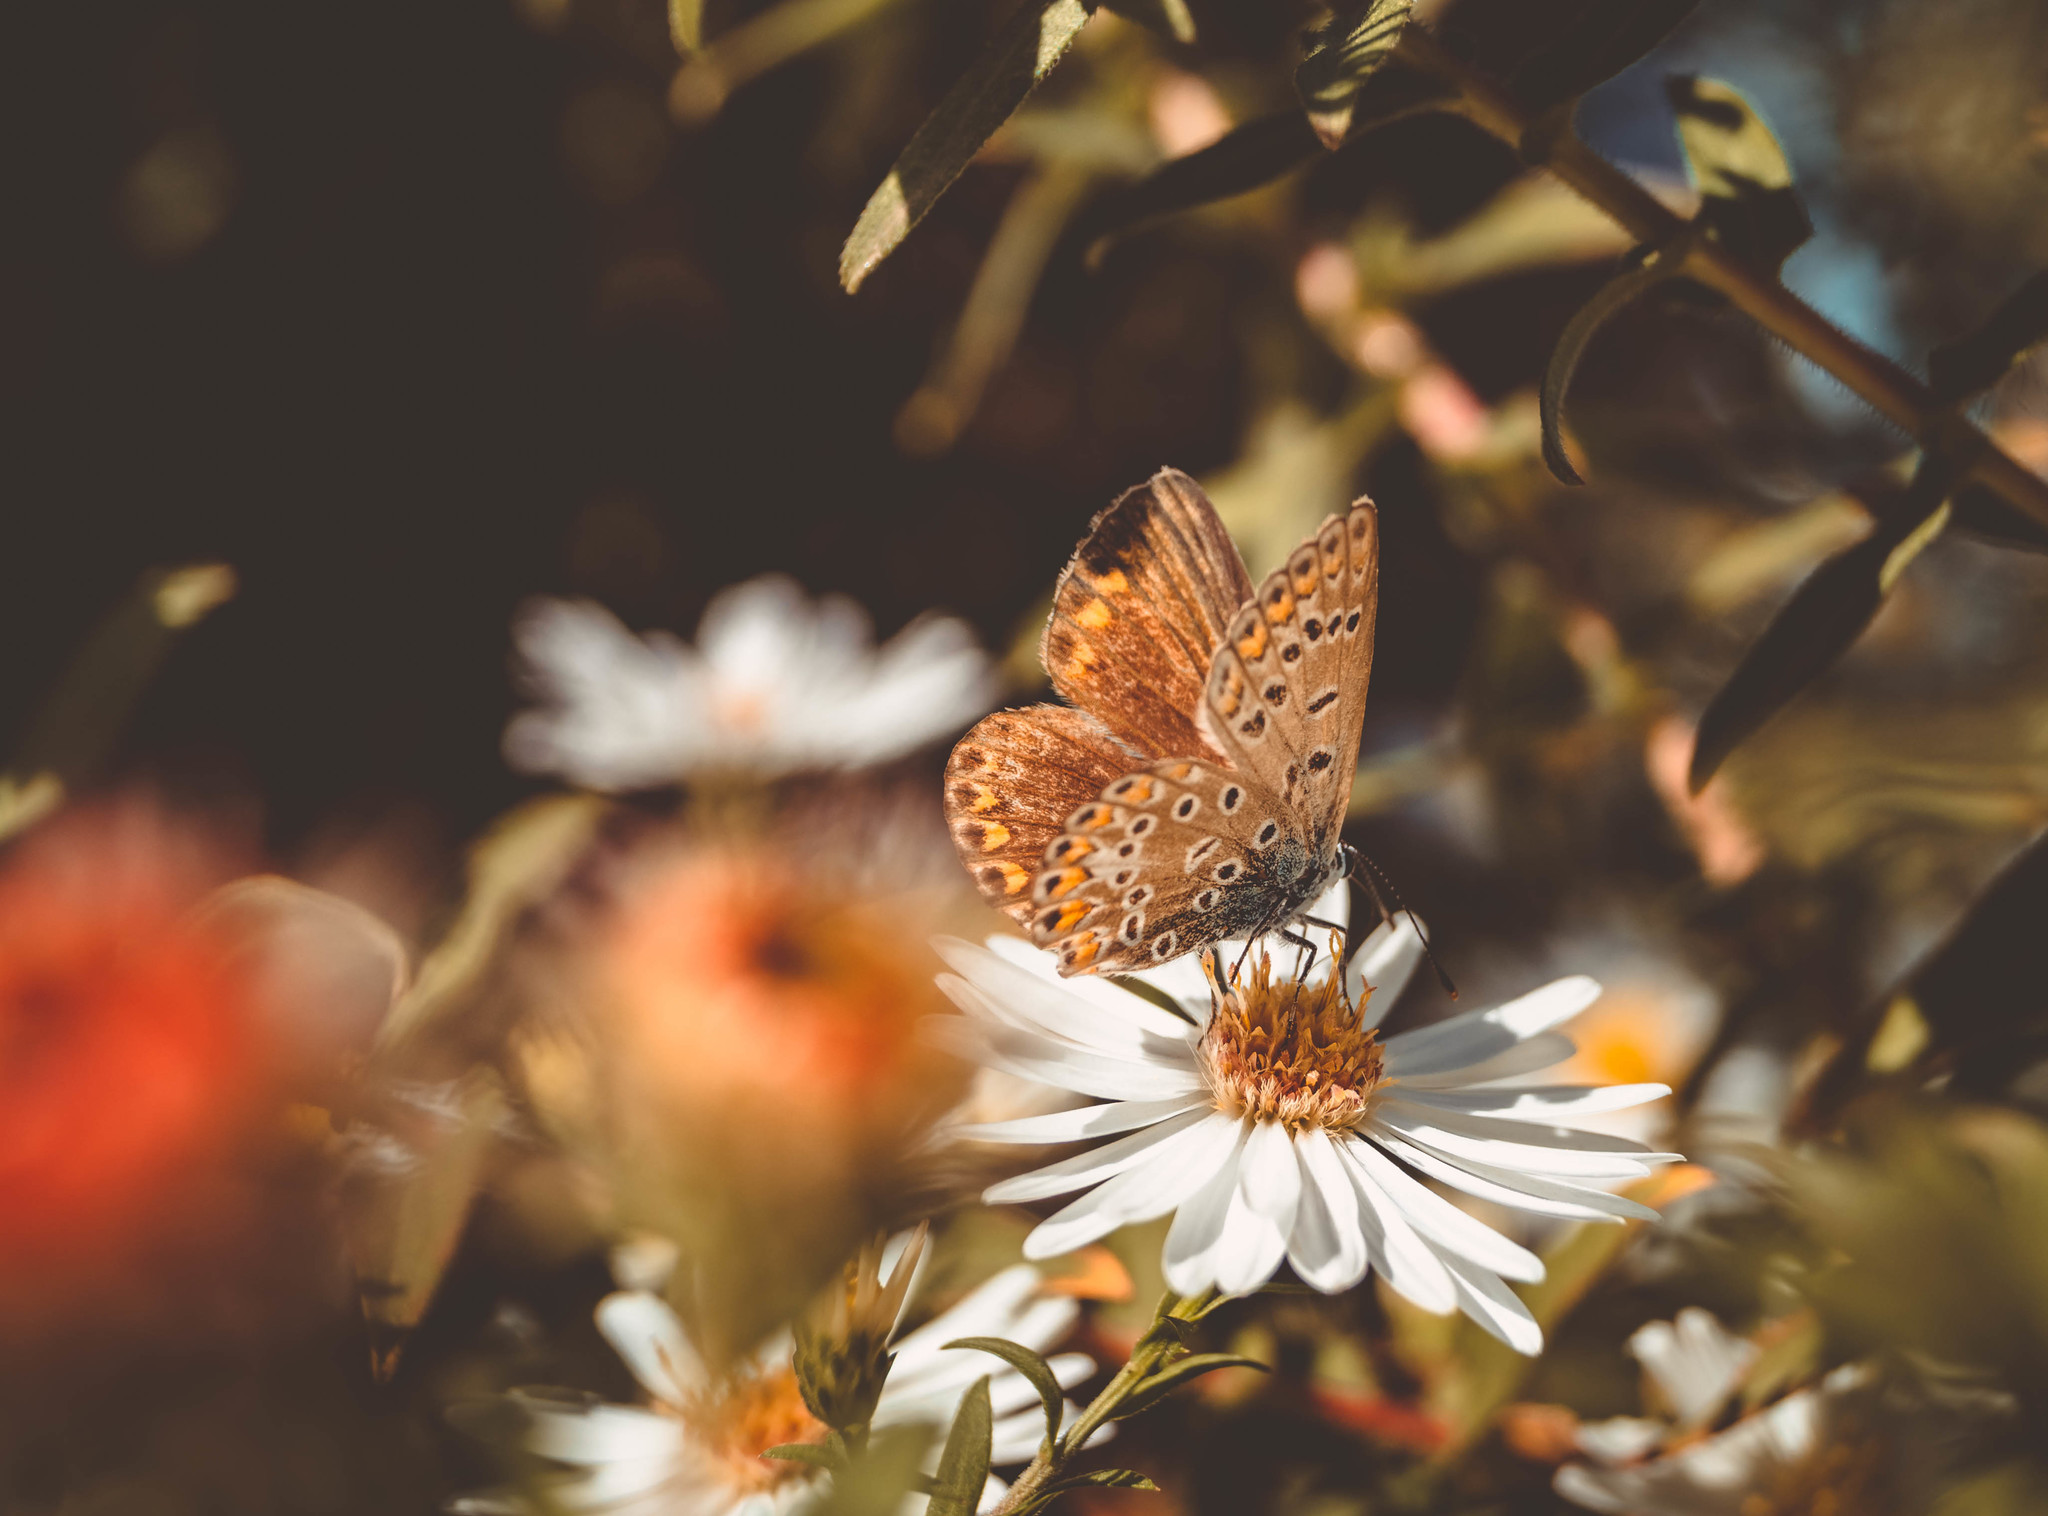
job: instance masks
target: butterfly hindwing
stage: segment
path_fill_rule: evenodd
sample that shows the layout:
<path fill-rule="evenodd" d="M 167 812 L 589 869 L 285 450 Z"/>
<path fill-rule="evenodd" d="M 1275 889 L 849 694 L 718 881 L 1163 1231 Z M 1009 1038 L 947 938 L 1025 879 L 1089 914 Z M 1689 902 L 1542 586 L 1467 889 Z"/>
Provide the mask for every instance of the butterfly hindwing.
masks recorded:
<path fill-rule="evenodd" d="M 1057 583 L 1052 614 L 1041 644 L 1041 658 L 1059 694 L 1097 715 L 1117 737 L 1145 755 L 1210 752 L 1197 715 L 1212 655 L 1231 618 L 1254 592 L 1249 576 L 1214 508 L 1193 479 L 1175 470 L 1163 470 L 1145 484 L 1127 492 L 1097 517 Z"/>
<path fill-rule="evenodd" d="M 1355 769 L 1372 654 L 1377 582 L 1377 520 L 1370 502 L 1360 501 L 1344 517 L 1332 516 L 1259 586 L 1256 598 L 1235 616 L 1213 662 L 1204 698 L 1203 718 L 1213 744 L 1243 772 L 1272 791 L 1295 814 L 1319 853 L 1335 846 Z"/>
<path fill-rule="evenodd" d="M 1043 870 L 1033 882 L 1028 927 L 1034 941 L 1057 955 L 1061 973 L 1127 971 L 1151 967 L 1225 937 L 1246 936 L 1284 919 L 1314 862 L 1309 841 L 1277 798 L 1226 765 L 1207 758 L 1165 760 L 1107 785 L 1096 800 L 1077 809 L 1046 851 Z"/>
<path fill-rule="evenodd" d="M 1043 868 L 1047 845 L 1062 831 L 1073 811 L 1131 768 L 1134 759 L 1093 716 L 1064 706 L 1040 705 L 1022 710 L 998 712 L 979 722 L 955 748 L 947 766 L 944 788 L 946 819 L 960 857 L 987 901 L 1024 923 L 1030 919 L 1030 885 Z"/>

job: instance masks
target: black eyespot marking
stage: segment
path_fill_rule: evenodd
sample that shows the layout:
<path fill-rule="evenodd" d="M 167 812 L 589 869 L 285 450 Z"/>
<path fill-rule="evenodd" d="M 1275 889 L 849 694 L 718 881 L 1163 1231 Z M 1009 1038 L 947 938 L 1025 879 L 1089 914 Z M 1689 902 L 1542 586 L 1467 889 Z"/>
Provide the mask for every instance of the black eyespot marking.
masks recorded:
<path fill-rule="evenodd" d="M 1221 806 L 1226 813 L 1235 811 L 1242 797 L 1242 792 L 1240 788 L 1235 786 L 1229 786 L 1224 792 L 1221 798 Z"/>
<path fill-rule="evenodd" d="M 1319 749 L 1310 755 L 1308 762 L 1308 767 L 1311 773 L 1319 773 L 1330 766 L 1333 761 L 1333 756 L 1327 749 Z"/>
<path fill-rule="evenodd" d="M 1124 901 L 1127 907 L 1141 906 L 1149 902 L 1154 892 L 1151 886 L 1147 885 L 1131 890 Z"/>
<path fill-rule="evenodd" d="M 1241 733 L 1248 736 L 1256 736 L 1262 733 L 1266 724 L 1265 712 L 1262 710 L 1254 713 L 1251 719 L 1240 724 Z"/>
<path fill-rule="evenodd" d="M 1136 869 L 1124 869 L 1118 871 L 1113 877 L 1113 884 L 1119 888 L 1129 883 L 1136 875 Z"/>
<path fill-rule="evenodd" d="M 1150 951 L 1155 960 L 1163 961 L 1173 956 L 1177 945 L 1177 934 L 1171 930 L 1162 934 L 1152 942 Z"/>
<path fill-rule="evenodd" d="M 1286 598 L 1288 593 L 1286 585 L 1284 583 L 1275 586 L 1268 596 L 1268 604 L 1276 606 L 1281 604 Z"/>
<path fill-rule="evenodd" d="M 1208 854 L 1212 852 L 1219 844 L 1219 839 L 1213 836 L 1202 839 L 1189 848 L 1186 856 L 1185 871 L 1192 872 Z"/>
<path fill-rule="evenodd" d="M 1176 818 L 1184 820 L 1193 814 L 1199 803 L 1197 798 L 1191 795 L 1183 798 L 1177 805 L 1174 811 Z"/>
<path fill-rule="evenodd" d="M 1234 861 L 1218 865 L 1214 872 L 1214 876 L 1218 881 L 1226 883 L 1235 878 L 1241 867 Z"/>
<path fill-rule="evenodd" d="M 1331 689 L 1315 697 L 1307 706 L 1308 713 L 1313 714 L 1318 713 L 1340 698 L 1340 691 L 1336 689 Z"/>
<path fill-rule="evenodd" d="M 1128 777 L 1119 781 L 1110 787 L 1108 793 L 1113 796 L 1120 797 L 1127 793 L 1135 781 L 1134 778 Z"/>
<path fill-rule="evenodd" d="M 1324 629 L 1321 621 L 1311 616 L 1304 621 L 1304 631 L 1307 638 L 1310 642 L 1318 641 Z"/>
<path fill-rule="evenodd" d="M 1256 837 L 1257 844 L 1263 846 L 1271 843 L 1277 834 L 1278 829 L 1275 821 L 1269 820 L 1260 830 Z"/>
<path fill-rule="evenodd" d="M 1138 852 L 1138 845 L 1134 842 L 1126 842 L 1117 848 L 1116 853 L 1119 858 L 1130 858 Z"/>
<path fill-rule="evenodd" d="M 1288 690 L 1287 684 L 1277 682 L 1265 688 L 1261 695 L 1268 704 L 1277 707 L 1284 705 Z"/>
<path fill-rule="evenodd" d="M 1357 630 L 1361 617 L 1361 612 L 1355 610 L 1346 618 L 1345 627 L 1348 634 Z"/>
<path fill-rule="evenodd" d="M 1291 663 L 1299 660 L 1303 653 L 1302 645 L 1298 643 L 1290 643 L 1283 649 L 1281 654 L 1283 661 Z"/>
<path fill-rule="evenodd" d="M 1195 897 L 1195 906 L 1198 911 L 1205 912 L 1213 908 L 1217 898 L 1217 893 L 1214 889 L 1203 891 Z"/>
<path fill-rule="evenodd" d="M 1055 929 L 1062 914 L 1062 909 L 1056 908 L 1044 914 L 1038 922 L 1038 931 L 1049 933 Z"/>
<path fill-rule="evenodd" d="M 1150 830 L 1153 824 L 1153 818 L 1147 816 L 1139 818 L 1132 823 L 1129 830 L 1131 836 L 1141 836 Z"/>
<path fill-rule="evenodd" d="M 1144 917 L 1142 912 L 1134 912 L 1125 917 L 1118 930 L 1118 937 L 1127 944 L 1136 944 L 1143 931 Z"/>

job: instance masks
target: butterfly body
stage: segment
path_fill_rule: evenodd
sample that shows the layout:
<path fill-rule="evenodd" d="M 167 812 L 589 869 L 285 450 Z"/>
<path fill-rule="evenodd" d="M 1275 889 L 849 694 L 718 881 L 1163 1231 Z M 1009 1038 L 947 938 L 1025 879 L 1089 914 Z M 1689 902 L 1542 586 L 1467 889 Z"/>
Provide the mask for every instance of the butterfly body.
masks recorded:
<path fill-rule="evenodd" d="M 1371 656 L 1377 581 L 1377 517 L 1367 501 L 1329 519 L 1262 583 L 1254 587 L 1212 506 L 1189 477 L 1166 470 L 1100 514 L 1061 578 L 1041 652 L 1056 689 L 1073 703 L 991 715 L 964 738 L 948 766 L 946 800 L 954 841 L 988 899 L 1011 913 L 1068 973 L 1147 968 L 1219 941 L 1283 928 L 1343 872 L 1340 831 L 1355 765 Z"/>

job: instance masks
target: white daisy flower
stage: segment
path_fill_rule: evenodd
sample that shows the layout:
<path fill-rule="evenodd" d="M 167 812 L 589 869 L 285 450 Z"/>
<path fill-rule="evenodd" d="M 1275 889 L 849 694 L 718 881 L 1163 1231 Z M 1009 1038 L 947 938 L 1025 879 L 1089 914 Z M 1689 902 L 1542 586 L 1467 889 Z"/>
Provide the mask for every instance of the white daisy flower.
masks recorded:
<path fill-rule="evenodd" d="M 569 1467 L 570 1473 L 546 1486 L 546 1511 L 586 1516 L 782 1516 L 816 1495 L 822 1475 L 807 1464 L 761 1457 L 769 1446 L 824 1440 L 824 1429 L 809 1412 L 799 1392 L 786 1335 L 724 1377 L 708 1373 L 676 1314 L 656 1295 L 636 1288 L 612 1293 L 597 1307 L 596 1324 L 647 1393 L 648 1405 L 628 1406 L 525 1391 L 507 1397 L 524 1415 L 523 1450 Z M 984 1353 L 943 1348 L 960 1337 L 997 1335 L 1042 1352 L 1069 1333 L 1080 1309 L 1073 1299 L 1042 1293 L 1039 1272 L 1023 1263 L 997 1274 L 946 1311 L 891 1345 L 896 1356 L 874 1416 L 875 1429 L 923 1423 L 943 1433 L 973 1382 L 988 1374 L 993 1412 L 992 1465 L 1021 1464 L 1034 1457 L 1044 1436 L 1045 1416 L 1037 1391 L 1020 1375 Z M 485 1495 L 458 1501 L 450 1509 L 465 1516 L 531 1516 L 535 1505 L 514 1495 Z M 1065 1352 L 1048 1360 L 1061 1386 L 1072 1387 L 1095 1372 L 1091 1357 Z M 992 1506 L 1006 1486 L 992 1477 L 981 1505 Z"/>
<path fill-rule="evenodd" d="M 1051 957 L 1010 936 L 936 944 L 953 971 L 939 982 L 965 1015 L 926 1022 L 930 1037 L 965 1058 L 1096 1099 L 1079 1109 L 964 1129 L 963 1137 L 1023 1144 L 1099 1142 L 1084 1153 L 990 1187 L 989 1203 L 1023 1202 L 1086 1191 L 1040 1224 L 1024 1245 L 1030 1259 L 1061 1255 L 1133 1222 L 1173 1214 L 1163 1256 L 1167 1281 L 1178 1293 L 1254 1291 L 1286 1261 L 1317 1290 L 1345 1291 L 1375 1269 L 1398 1294 L 1435 1313 L 1459 1309 L 1521 1353 L 1540 1351 L 1541 1329 L 1503 1280 L 1539 1281 L 1542 1262 L 1422 1183 L 1422 1176 L 1486 1200 L 1555 1218 L 1617 1220 L 1656 1213 L 1598 1186 L 1649 1174 L 1651 1164 L 1674 1159 L 1625 1138 L 1558 1127 L 1556 1118 L 1631 1106 L 1669 1093 L 1664 1085 L 1501 1087 L 1495 1082 L 1550 1067 L 1572 1055 L 1572 1042 L 1551 1029 L 1592 1003 L 1600 988 L 1586 977 L 1561 980 L 1496 1009 L 1478 1010 L 1380 1041 L 1365 998 L 1393 1003 L 1423 952 L 1415 927 L 1407 921 L 1375 931 L 1341 974 L 1320 950 L 1301 979 L 1274 978 L 1265 951 L 1255 948 L 1250 974 L 1222 983 L 1215 963 L 1233 964 L 1239 949 L 1137 976 L 1173 998 L 1183 1016 L 1102 978 L 1059 979 Z M 1314 914 L 1342 921 L 1342 887 L 1318 902 Z"/>
<path fill-rule="evenodd" d="M 1875 1446 L 1851 1422 L 1872 1380 L 1866 1365 L 1848 1365 L 1707 1437 L 1700 1434 L 1722 1416 L 1759 1354 L 1755 1344 L 1729 1333 L 1705 1310 L 1689 1307 L 1672 1322 L 1653 1322 L 1636 1332 L 1629 1344 L 1667 1418 L 1619 1417 L 1580 1426 L 1575 1441 L 1592 1462 L 1566 1463 L 1554 1476 L 1557 1493 L 1590 1510 L 1622 1516 L 1777 1516 L 1859 1508 L 1857 1494 L 1875 1468 Z"/>
<path fill-rule="evenodd" d="M 772 574 L 722 591 L 706 608 L 694 647 L 661 630 L 636 638 L 612 613 L 589 601 L 533 600 L 522 610 L 513 630 L 524 682 L 542 704 L 515 717 L 504 738 L 507 761 L 524 772 L 555 773 L 594 790 L 621 790 L 657 786 L 714 770 L 764 775 L 878 764 L 961 727 L 987 710 L 996 693 L 991 665 L 964 622 L 927 616 L 875 649 L 870 620 L 856 603 L 839 595 L 811 601 L 791 579 Z"/>

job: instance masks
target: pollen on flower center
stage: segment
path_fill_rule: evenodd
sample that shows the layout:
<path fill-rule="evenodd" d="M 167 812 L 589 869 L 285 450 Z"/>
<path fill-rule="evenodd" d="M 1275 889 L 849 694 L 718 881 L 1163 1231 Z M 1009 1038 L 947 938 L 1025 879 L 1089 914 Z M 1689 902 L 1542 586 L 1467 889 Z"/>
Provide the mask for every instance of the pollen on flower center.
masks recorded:
<path fill-rule="evenodd" d="M 1383 1059 L 1374 1028 L 1360 1026 L 1362 1006 L 1351 1006 L 1339 971 L 1331 973 L 1320 984 L 1273 978 L 1270 956 L 1260 954 L 1247 981 L 1234 975 L 1227 990 L 1220 980 L 1212 953 L 1203 957 L 1215 1008 L 1199 1048 L 1203 1070 L 1220 1110 L 1280 1123 L 1291 1129 L 1349 1130 L 1363 1120 L 1374 1092 L 1383 1081 Z"/>
<path fill-rule="evenodd" d="M 734 1488 L 749 1492 L 765 1490 L 808 1476 L 808 1464 L 761 1456 L 770 1448 L 791 1443 L 823 1443 L 827 1430 L 806 1407 L 793 1370 L 784 1368 L 735 1377 L 694 1397 L 677 1409 L 694 1439 Z"/>

